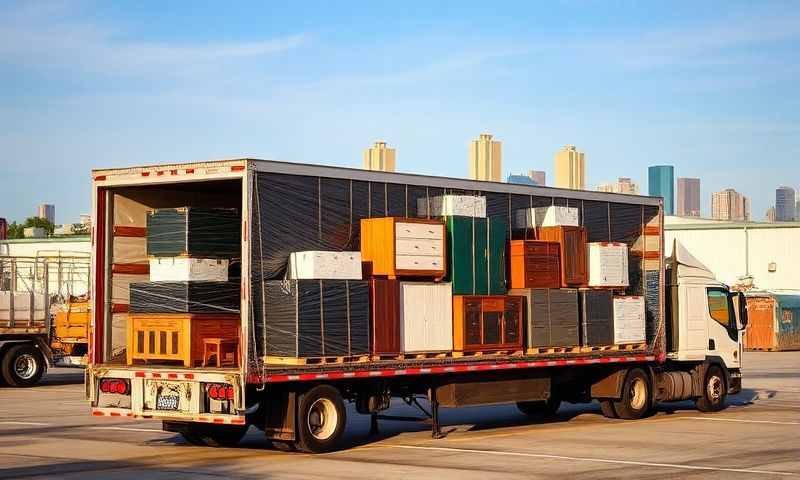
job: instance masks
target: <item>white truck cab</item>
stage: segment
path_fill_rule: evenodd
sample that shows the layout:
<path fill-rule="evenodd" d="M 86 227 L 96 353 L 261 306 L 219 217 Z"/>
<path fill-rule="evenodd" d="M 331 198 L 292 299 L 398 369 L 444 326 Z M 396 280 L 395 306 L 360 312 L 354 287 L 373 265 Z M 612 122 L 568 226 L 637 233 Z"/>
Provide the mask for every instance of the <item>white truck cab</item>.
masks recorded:
<path fill-rule="evenodd" d="M 723 375 L 730 394 L 740 390 L 742 341 L 742 334 L 747 324 L 746 303 L 741 292 L 731 291 L 727 285 L 718 281 L 710 270 L 692 255 L 679 242 L 675 241 L 672 256 L 667 259 L 667 282 L 666 295 L 667 319 L 667 358 L 675 363 L 716 365 Z"/>

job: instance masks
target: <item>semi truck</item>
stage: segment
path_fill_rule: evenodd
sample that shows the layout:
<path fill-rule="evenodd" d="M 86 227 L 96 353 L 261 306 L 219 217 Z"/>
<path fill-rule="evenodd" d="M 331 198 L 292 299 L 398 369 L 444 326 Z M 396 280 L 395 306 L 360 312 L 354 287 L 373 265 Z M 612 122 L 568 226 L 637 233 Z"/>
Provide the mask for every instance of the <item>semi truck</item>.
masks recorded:
<path fill-rule="evenodd" d="M 0 382 L 11 387 L 28 387 L 36 385 L 46 372 L 48 367 L 83 367 L 87 361 L 90 315 L 86 290 L 89 284 L 89 257 L 70 254 L 42 255 L 34 257 L 0 255 Z M 75 285 L 83 295 L 73 296 Z"/>
<path fill-rule="evenodd" d="M 562 402 L 583 403 L 598 401 L 605 416 L 633 420 L 647 416 L 658 403 L 693 400 L 700 411 L 709 412 L 725 408 L 727 395 L 741 390 L 741 334 L 747 324 L 746 303 L 678 243 L 666 258 L 663 232 L 663 200 L 659 198 L 250 159 L 93 170 L 92 331 L 85 388 L 92 415 L 99 417 L 161 419 L 164 430 L 181 433 L 189 444 L 235 446 L 251 426 L 261 430 L 276 447 L 316 453 L 331 451 L 342 445 L 349 402 L 359 414 L 369 415 L 374 431 L 394 398 L 419 407 L 430 418 L 433 437 L 441 436 L 439 408 L 513 402 L 526 416 L 552 415 Z M 284 278 L 288 253 L 295 250 L 357 250 L 360 219 L 389 216 L 408 218 L 421 215 L 419 205 L 442 193 L 485 196 L 487 215 L 511 217 L 516 209 L 552 205 L 575 207 L 590 242 L 619 242 L 628 245 L 630 284 L 623 294 L 644 296 L 646 307 L 646 342 L 633 348 L 618 346 L 543 349 L 469 354 L 374 356 L 291 363 L 269 362 L 268 349 L 275 331 L 265 327 L 266 318 L 283 305 L 272 302 L 264 291 L 264 282 Z M 131 255 L 132 240 L 146 237 L 146 214 L 153 209 L 223 207 L 239 211 L 241 242 L 239 332 L 236 361 L 227 365 L 133 361 L 125 349 L 148 348 L 169 356 L 170 336 L 181 332 L 143 331 L 138 344 L 129 321 L 128 293 L 131 283 L 148 278 L 144 243 Z"/>

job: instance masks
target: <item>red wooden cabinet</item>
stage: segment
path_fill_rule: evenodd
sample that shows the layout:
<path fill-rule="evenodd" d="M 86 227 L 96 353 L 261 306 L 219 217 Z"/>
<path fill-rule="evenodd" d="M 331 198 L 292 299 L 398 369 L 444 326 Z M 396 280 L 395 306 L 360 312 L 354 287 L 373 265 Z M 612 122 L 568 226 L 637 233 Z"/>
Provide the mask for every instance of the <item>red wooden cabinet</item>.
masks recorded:
<path fill-rule="evenodd" d="M 576 226 L 553 226 L 539 228 L 537 234 L 540 240 L 559 242 L 561 252 L 560 264 L 561 276 L 561 287 L 579 287 L 586 286 L 588 282 L 587 253 L 587 232 L 584 227 Z"/>
<path fill-rule="evenodd" d="M 454 351 L 479 351 L 517 349 L 522 349 L 522 316 L 523 296 L 453 296 L 453 317 Z"/>
<path fill-rule="evenodd" d="M 510 256 L 511 288 L 559 288 L 561 283 L 560 243 L 556 242 L 533 240 L 511 240 L 510 245 Z"/>
<path fill-rule="evenodd" d="M 376 355 L 401 353 L 400 311 L 399 304 L 399 280 L 372 278 L 370 282 L 371 326 L 371 352 Z"/>

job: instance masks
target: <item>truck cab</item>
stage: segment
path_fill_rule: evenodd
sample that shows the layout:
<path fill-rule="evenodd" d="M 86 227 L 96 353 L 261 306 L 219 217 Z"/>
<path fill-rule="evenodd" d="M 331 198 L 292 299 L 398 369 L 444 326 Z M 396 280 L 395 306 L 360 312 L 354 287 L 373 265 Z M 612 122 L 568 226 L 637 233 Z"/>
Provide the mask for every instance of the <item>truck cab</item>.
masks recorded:
<path fill-rule="evenodd" d="M 724 377 L 719 379 L 727 388 L 728 393 L 738 393 L 741 386 L 741 361 L 743 332 L 747 324 L 746 304 L 743 293 L 730 290 L 728 286 L 718 281 L 709 269 L 687 251 L 684 246 L 675 241 L 672 256 L 667 259 L 666 311 L 668 320 L 666 325 L 667 360 L 686 365 L 702 364 L 720 370 Z"/>

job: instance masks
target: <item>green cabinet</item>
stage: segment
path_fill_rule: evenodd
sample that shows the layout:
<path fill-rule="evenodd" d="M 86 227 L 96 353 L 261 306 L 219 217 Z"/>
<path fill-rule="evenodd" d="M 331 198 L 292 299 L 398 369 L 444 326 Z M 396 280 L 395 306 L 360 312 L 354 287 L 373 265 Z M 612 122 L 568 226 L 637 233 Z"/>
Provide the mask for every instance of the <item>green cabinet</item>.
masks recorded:
<path fill-rule="evenodd" d="M 452 282 L 453 295 L 502 295 L 506 293 L 505 273 L 506 265 L 505 257 L 508 226 L 506 217 L 479 218 L 456 216 L 446 216 L 448 260 L 447 280 Z"/>

